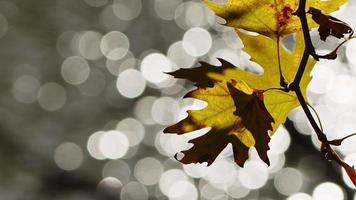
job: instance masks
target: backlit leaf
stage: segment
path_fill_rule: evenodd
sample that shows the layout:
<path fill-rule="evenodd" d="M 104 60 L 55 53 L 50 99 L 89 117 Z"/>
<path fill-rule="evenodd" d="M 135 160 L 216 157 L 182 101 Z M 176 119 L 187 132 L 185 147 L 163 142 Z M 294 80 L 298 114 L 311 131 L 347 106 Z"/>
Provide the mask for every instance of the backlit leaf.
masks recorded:
<path fill-rule="evenodd" d="M 248 35 L 238 32 L 241 39 L 245 46 L 243 50 L 250 54 L 251 60 L 260 64 L 264 69 L 264 73 L 259 75 L 239 69 L 226 61 L 219 59 L 222 66 L 214 66 L 202 62 L 200 67 L 189 69 L 182 69 L 172 73 L 173 76 L 190 80 L 194 82 L 197 86 L 201 86 L 184 96 L 202 100 L 208 103 L 207 107 L 201 110 L 192 110 L 188 111 L 188 117 L 164 130 L 165 133 L 172 133 L 183 134 L 203 128 L 212 127 L 207 136 L 200 136 L 210 138 L 212 143 L 213 138 L 217 137 L 216 141 L 223 141 L 223 145 L 212 145 L 207 156 L 202 149 L 207 149 L 201 140 L 197 138 L 191 142 L 196 145 L 184 152 L 183 163 L 193 163 L 206 161 L 210 164 L 228 143 L 233 143 L 231 139 L 221 139 L 220 136 L 213 136 L 213 134 L 219 134 L 230 138 L 234 135 L 244 146 L 249 147 L 255 146 L 261 158 L 268 164 L 267 154 L 269 138 L 266 134 L 273 135 L 281 123 L 285 121 L 288 113 L 293 109 L 299 105 L 299 101 L 293 92 L 286 92 L 279 90 L 268 90 L 269 88 L 279 88 L 278 58 L 276 49 L 278 44 L 272 39 L 261 35 L 255 36 Z M 285 78 L 289 83 L 292 81 L 298 68 L 300 59 L 304 50 L 303 38 L 301 34 L 297 34 L 295 51 L 291 53 L 280 46 L 281 67 Z M 309 74 L 315 62 L 313 59 L 309 59 L 305 74 L 300 85 L 304 96 L 306 92 L 306 87 L 310 80 Z M 246 148 L 240 146 L 235 142 L 236 153 L 234 153 L 235 161 L 237 156 L 241 156 L 239 165 L 241 166 L 247 155 L 240 155 Z M 263 91 L 263 99 L 258 100 L 256 91 L 260 91 L 260 98 Z M 251 113 L 246 112 L 250 109 Z M 189 73 L 190 69 L 193 73 Z"/>
<path fill-rule="evenodd" d="M 191 163 L 198 163 L 207 162 L 209 166 L 227 145 L 228 143 L 232 143 L 234 152 L 235 161 L 242 167 L 247 157 L 248 146 L 249 147 L 254 145 L 254 141 L 251 133 L 246 129 L 242 123 L 242 119 L 234 114 L 236 110 L 233 98 L 230 94 L 229 90 L 227 87 L 227 82 L 215 82 L 214 86 L 210 88 L 199 88 L 188 93 L 184 98 L 196 98 L 207 102 L 208 106 L 201 110 L 192 110 L 188 111 L 189 116 L 176 124 L 169 127 L 164 130 L 165 133 L 171 133 L 182 134 L 207 127 L 213 128 L 208 133 L 191 141 L 194 145 L 191 149 L 181 152 L 185 154 L 185 155 L 181 161 L 186 164 Z M 234 86 L 247 93 L 252 93 L 252 90 L 243 82 L 239 82 Z"/>
<path fill-rule="evenodd" d="M 234 114 L 242 118 L 242 124 L 250 131 L 252 135 L 255 140 L 255 147 L 260 157 L 266 164 L 270 164 L 267 154 L 267 152 L 269 149 L 268 143 L 270 142 L 270 138 L 268 134 L 268 131 L 272 130 L 272 123 L 274 123 L 274 119 L 267 110 L 264 104 L 263 99 L 263 91 L 255 91 L 251 94 L 247 94 L 239 90 L 233 86 L 234 82 L 227 84 L 230 94 L 234 100 L 236 109 Z"/>
<path fill-rule="evenodd" d="M 282 37 L 290 33 L 301 31 L 300 19 L 292 14 L 298 9 L 299 0 L 227 0 L 227 3 L 217 3 L 210 0 L 204 0 L 207 6 L 219 16 L 226 20 L 226 25 L 236 28 L 259 33 L 272 38 Z M 307 1 L 307 10 L 310 7 L 314 7 L 322 10 L 327 13 L 330 13 L 339 9 L 339 7 L 347 2 L 347 0 L 330 0 L 326 1 L 322 0 L 314 0 L 312 1 Z M 308 16 L 310 28 L 318 27 L 316 23 L 312 21 L 310 16 Z"/>

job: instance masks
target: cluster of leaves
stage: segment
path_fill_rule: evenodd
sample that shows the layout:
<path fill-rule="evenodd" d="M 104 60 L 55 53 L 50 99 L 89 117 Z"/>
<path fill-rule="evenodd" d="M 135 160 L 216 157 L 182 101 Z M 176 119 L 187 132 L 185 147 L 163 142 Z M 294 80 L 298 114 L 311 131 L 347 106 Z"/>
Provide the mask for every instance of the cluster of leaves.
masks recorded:
<path fill-rule="evenodd" d="M 185 156 L 179 161 L 185 164 L 206 162 L 211 165 L 223 149 L 230 143 L 232 144 L 235 163 L 242 167 L 248 158 L 248 151 L 250 147 L 255 147 L 260 158 L 268 165 L 270 164 L 267 153 L 271 136 L 286 119 L 289 112 L 300 104 L 322 143 L 321 151 L 328 160 L 334 160 L 345 169 L 355 184 L 356 182 L 356 174 L 354 169 L 341 160 L 331 146 L 340 144 L 345 138 L 329 142 L 320 127 L 315 121 L 306 102 L 306 88 L 311 79 L 310 73 L 317 60 L 325 58 L 330 59 L 336 58 L 339 46 L 332 52 L 326 55 L 317 55 L 311 41 L 309 33 L 310 29 L 318 27 L 321 40 L 325 40 L 330 36 L 345 40 L 342 44 L 352 37 L 353 31 L 347 24 L 326 14 L 339 9 L 348 0 L 315 0 L 311 1 L 301 0 L 230 0 L 226 3 L 217 3 L 205 0 L 205 4 L 219 16 L 226 20 L 226 26 L 233 27 L 244 45 L 243 50 L 251 56 L 251 60 L 263 67 L 264 71 L 261 76 L 241 69 L 222 59 L 219 59 L 221 66 L 214 66 L 201 61 L 199 67 L 187 69 L 181 69 L 170 73 L 173 77 L 190 80 L 195 84 L 196 88 L 183 97 L 202 100 L 208 103 L 207 107 L 200 110 L 188 110 L 188 117 L 164 130 L 165 133 L 184 134 L 204 128 L 209 127 L 209 132 L 204 135 L 190 141 L 194 147 L 182 152 Z M 279 42 L 289 34 L 295 34 L 296 45 L 291 53 Z M 252 35 L 248 32 L 254 32 L 259 34 Z"/>

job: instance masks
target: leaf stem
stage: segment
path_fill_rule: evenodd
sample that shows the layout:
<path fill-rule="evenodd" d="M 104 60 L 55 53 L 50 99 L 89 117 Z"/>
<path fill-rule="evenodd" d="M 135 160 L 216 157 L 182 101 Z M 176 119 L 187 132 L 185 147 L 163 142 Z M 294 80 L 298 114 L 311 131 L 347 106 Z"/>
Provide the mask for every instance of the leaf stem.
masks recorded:
<path fill-rule="evenodd" d="M 280 39 L 278 35 L 277 38 L 277 51 L 278 61 L 278 65 L 280 80 L 280 86 L 284 88 L 287 88 L 288 86 L 288 84 L 285 79 L 283 75 L 282 69 L 281 66 L 280 49 Z"/>

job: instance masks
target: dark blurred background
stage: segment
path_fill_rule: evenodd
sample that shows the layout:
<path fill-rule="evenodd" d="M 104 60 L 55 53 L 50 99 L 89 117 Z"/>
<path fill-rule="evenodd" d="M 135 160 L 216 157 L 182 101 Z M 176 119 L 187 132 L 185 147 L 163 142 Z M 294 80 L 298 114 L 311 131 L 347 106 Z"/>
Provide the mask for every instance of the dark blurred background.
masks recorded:
<path fill-rule="evenodd" d="M 187 107 L 201 106 L 201 102 L 181 100 L 182 95 L 192 88 L 192 84 L 174 79 L 163 73 L 181 67 L 188 68 L 194 66 L 199 59 L 218 65 L 217 57 L 223 58 L 244 69 L 254 70 L 256 66 L 249 62 L 249 56 L 240 50 L 243 46 L 232 29 L 219 25 L 215 16 L 198 1 L 166 0 L 0 0 L 0 200 L 72 200 L 121 199 L 125 200 L 166 199 L 209 199 L 213 200 L 240 199 L 336 200 L 355 199 L 352 184 L 339 167 L 323 160 L 318 149 L 319 144 L 301 109 L 294 109 L 285 127 L 281 127 L 272 139 L 270 152 L 271 166 L 267 167 L 252 150 L 245 168 L 241 169 L 231 160 L 230 145 L 209 169 L 203 165 L 182 165 L 173 159 L 173 154 L 187 147 L 187 141 L 195 135 L 162 135 L 162 129 L 184 117 Z M 338 138 L 356 131 L 354 111 L 356 111 L 356 41 L 350 41 L 341 51 L 337 60 L 318 63 L 313 71 L 313 80 L 308 89 L 311 104 L 315 107 L 322 119 L 325 131 L 329 138 Z M 356 164 L 356 138 L 351 138 L 337 149 L 348 163 Z M 356 2 L 352 0 L 335 15 L 355 27 L 356 23 Z M 319 51 L 326 52 L 338 43 L 334 39 L 322 44 L 314 31 L 314 41 Z"/>

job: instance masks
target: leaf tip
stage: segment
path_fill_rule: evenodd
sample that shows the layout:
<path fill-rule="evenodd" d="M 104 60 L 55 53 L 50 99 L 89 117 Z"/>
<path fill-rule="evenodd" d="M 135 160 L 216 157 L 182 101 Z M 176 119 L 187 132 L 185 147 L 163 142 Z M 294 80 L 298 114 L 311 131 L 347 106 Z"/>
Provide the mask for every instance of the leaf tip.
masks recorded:
<path fill-rule="evenodd" d="M 344 162 L 341 164 L 342 166 L 345 170 L 351 180 L 356 187 L 356 172 L 354 168 L 355 167 L 352 167 L 346 163 Z"/>

